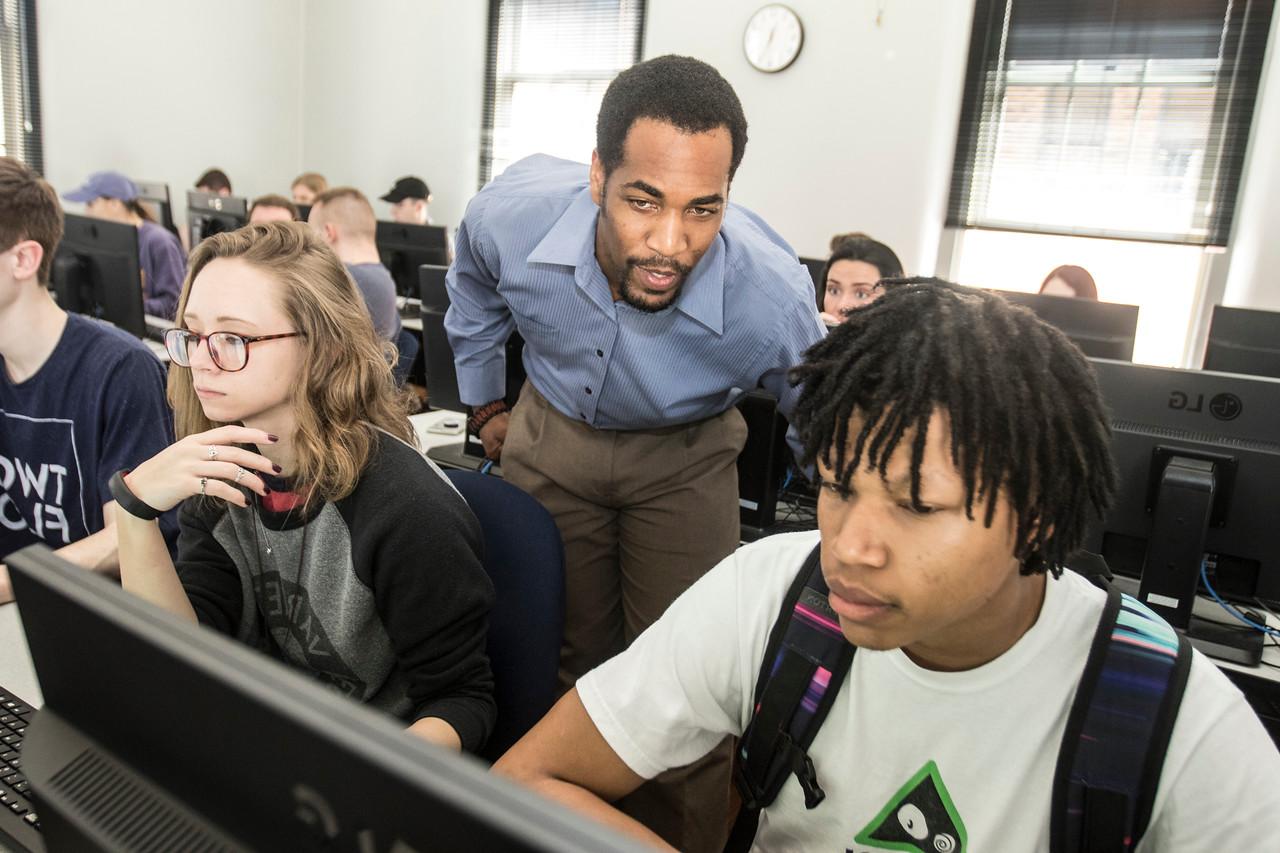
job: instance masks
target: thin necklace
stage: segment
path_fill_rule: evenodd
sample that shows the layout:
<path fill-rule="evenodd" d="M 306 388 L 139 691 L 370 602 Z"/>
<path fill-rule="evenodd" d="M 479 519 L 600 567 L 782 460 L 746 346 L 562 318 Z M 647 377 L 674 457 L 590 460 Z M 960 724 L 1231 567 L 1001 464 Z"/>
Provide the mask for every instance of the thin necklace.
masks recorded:
<path fill-rule="evenodd" d="M 287 616 L 287 627 L 292 631 L 302 596 L 303 573 L 308 523 L 304 521 L 299 549 L 298 561 L 294 575 L 295 587 L 294 599 Z M 262 525 L 262 535 L 265 540 L 267 535 L 265 524 L 260 517 L 259 510 L 255 508 L 253 512 L 254 522 L 252 527 L 255 541 L 255 552 L 261 556 L 263 552 L 258 537 L 258 526 Z M 264 554 L 272 556 L 271 561 L 279 577 L 284 578 L 275 560 L 272 548 L 268 541 Z M 293 511 L 297 507 L 296 503 L 288 511 L 280 528 L 281 532 L 286 530 Z M 260 496 L 256 503 L 260 509 L 262 505 Z M 300 646 L 305 649 L 305 644 L 300 642 Z"/>

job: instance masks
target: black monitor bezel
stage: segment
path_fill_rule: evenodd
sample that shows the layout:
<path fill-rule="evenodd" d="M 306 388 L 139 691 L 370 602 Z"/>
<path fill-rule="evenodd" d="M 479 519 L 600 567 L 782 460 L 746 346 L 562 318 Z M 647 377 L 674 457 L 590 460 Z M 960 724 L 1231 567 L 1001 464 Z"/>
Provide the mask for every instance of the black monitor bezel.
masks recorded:
<path fill-rule="evenodd" d="M 222 634 L 177 619 L 102 578 L 60 559 L 45 545 L 33 545 L 9 557 L 16 598 L 45 701 L 28 736 L 33 738 L 45 709 L 96 742 L 228 834 L 259 847 L 246 833 L 286 834 L 296 829 L 292 850 L 313 839 L 307 827 L 278 826 L 297 814 L 261 814 L 259 802 L 281 802 L 281 787 L 252 794 L 252 784 L 273 772 L 265 762 L 213 762 L 233 737 L 235 746 L 253 746 L 264 757 L 288 751 L 278 740 L 259 744 L 272 731 L 300 739 L 292 750 L 313 757 L 282 773 L 344 773 L 343 779 L 380 778 L 421 802 L 420 814 L 404 814 L 404 826 L 376 826 L 383 844 L 398 834 L 408 843 L 449 837 L 437 821 L 431 828 L 408 828 L 409 821 L 443 809 L 481 834 L 491 829 L 515 850 L 632 850 L 638 848 L 603 828 L 485 771 L 480 762 L 407 736 L 395 721 L 343 697 L 283 665 Z M 194 693 L 223 696 L 224 705 L 183 702 L 182 685 L 204 685 Z M 340 813 L 338 846 L 354 842 L 363 825 L 351 825 L 351 813 Z M 333 793 L 334 779 L 304 775 L 296 784 Z M 23 757 L 39 797 L 40 757 L 31 752 Z M 358 807 L 377 813 L 375 791 L 360 790 Z"/>

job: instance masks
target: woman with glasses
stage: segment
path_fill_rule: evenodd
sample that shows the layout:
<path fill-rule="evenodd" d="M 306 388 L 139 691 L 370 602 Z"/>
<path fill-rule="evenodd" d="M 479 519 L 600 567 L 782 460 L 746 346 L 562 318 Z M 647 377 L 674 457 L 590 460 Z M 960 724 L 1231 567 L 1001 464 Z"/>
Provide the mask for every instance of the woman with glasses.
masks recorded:
<path fill-rule="evenodd" d="M 851 310 L 873 302 L 883 291 L 882 279 L 901 277 L 903 273 L 902 265 L 895 253 L 886 245 L 861 233 L 837 235 L 832 241 L 832 252 L 821 279 L 825 283 L 817 301 L 821 319 L 830 327 L 844 322 Z"/>
<path fill-rule="evenodd" d="M 168 394 L 175 411 L 177 443 L 111 481 L 119 512 L 121 580 L 125 588 L 190 621 L 208 624 L 309 673 L 343 693 L 405 719 L 410 731 L 442 744 L 474 751 L 482 745 L 494 720 L 491 676 L 484 648 L 492 588 L 479 560 L 480 532 L 475 518 L 441 473 L 412 446 L 414 434 L 393 386 L 389 345 L 378 339 L 359 293 L 336 256 L 304 224 L 274 222 L 213 236 L 195 248 L 178 310 L 179 326 L 165 334 L 171 363 Z M 152 517 L 180 503 L 177 561 L 171 561 Z"/>

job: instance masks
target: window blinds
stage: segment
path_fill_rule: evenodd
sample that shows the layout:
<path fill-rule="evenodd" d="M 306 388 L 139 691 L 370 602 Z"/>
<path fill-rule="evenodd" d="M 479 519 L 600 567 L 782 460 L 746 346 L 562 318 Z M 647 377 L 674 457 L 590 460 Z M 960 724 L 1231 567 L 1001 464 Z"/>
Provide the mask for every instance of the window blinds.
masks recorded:
<path fill-rule="evenodd" d="M 0 153 L 18 158 L 39 173 L 43 173 L 39 92 L 38 88 L 35 6 L 34 0 L 0 0 L 0 122 L 3 126 L 3 149 Z"/>
<path fill-rule="evenodd" d="M 644 0 L 491 0 L 480 176 L 482 186 L 516 160 L 533 153 L 545 153 L 580 161 L 586 161 L 594 147 L 596 117 L 604 91 L 617 73 L 635 63 L 641 57 L 644 16 Z"/>
<path fill-rule="evenodd" d="M 977 0 L 948 210 L 948 226 L 1224 246 L 1229 235 L 1273 9 L 1271 0 Z"/>

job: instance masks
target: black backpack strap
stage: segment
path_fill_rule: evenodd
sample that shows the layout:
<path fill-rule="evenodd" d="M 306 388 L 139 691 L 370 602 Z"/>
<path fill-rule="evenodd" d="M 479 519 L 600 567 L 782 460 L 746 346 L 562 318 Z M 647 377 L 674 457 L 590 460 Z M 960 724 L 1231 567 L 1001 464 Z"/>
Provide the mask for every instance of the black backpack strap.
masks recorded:
<path fill-rule="evenodd" d="M 760 811 L 771 803 L 791 775 L 795 774 L 805 792 L 806 808 L 815 808 L 825 797 L 807 751 L 838 694 L 856 649 L 846 640 L 828 601 L 828 590 L 821 572 L 819 546 L 814 547 L 789 588 L 769 637 L 754 690 L 754 713 L 740 740 L 734 767 L 735 779 L 743 803 L 725 851 L 748 850 L 755 835 Z"/>
<path fill-rule="evenodd" d="M 1108 596 L 1067 722 L 1052 789 L 1051 853 L 1132 853 L 1148 828 L 1167 748 L 1190 669 L 1191 649 L 1188 641 L 1145 605 L 1113 588 L 1107 588 Z"/>

